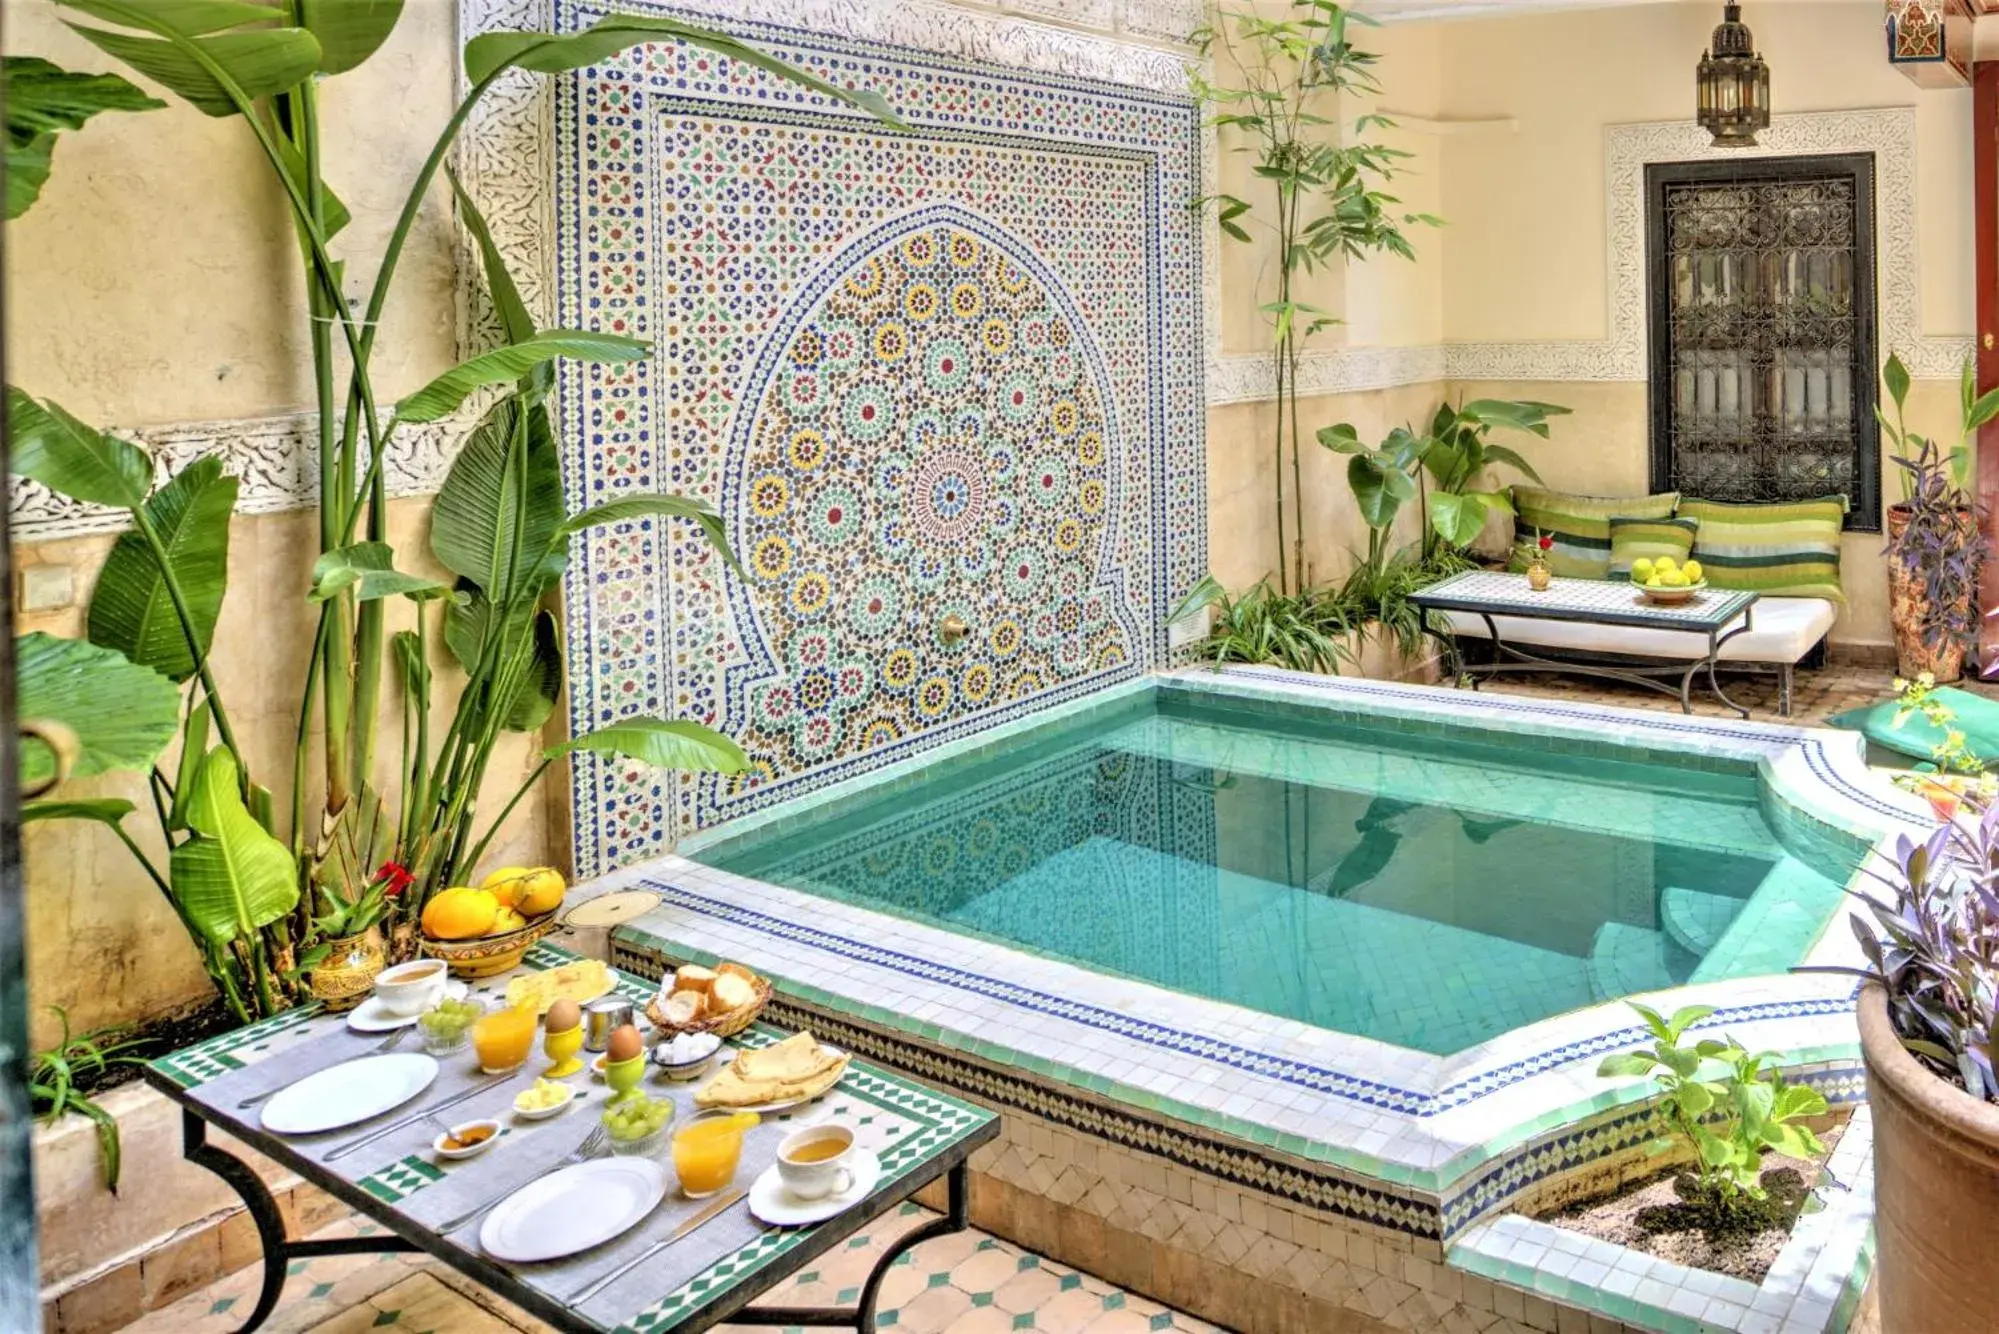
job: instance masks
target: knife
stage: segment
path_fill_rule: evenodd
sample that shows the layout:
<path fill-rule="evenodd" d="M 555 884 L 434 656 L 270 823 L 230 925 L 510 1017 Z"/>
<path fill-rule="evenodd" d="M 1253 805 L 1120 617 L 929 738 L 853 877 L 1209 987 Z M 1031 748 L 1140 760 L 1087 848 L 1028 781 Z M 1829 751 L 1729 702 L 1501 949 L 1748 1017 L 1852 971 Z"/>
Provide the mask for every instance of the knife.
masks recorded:
<path fill-rule="evenodd" d="M 562 1299 L 566 1305 L 579 1305 L 593 1297 L 610 1284 L 666 1247 L 682 1239 L 706 1223 L 719 1216 L 747 1196 L 745 1190 L 738 1188 L 719 1196 L 669 1234 L 608 1274 Z"/>
<path fill-rule="evenodd" d="M 332 1162 L 422 1118 L 456 1105 L 512 1078 L 518 1071 L 508 1071 L 464 1090 L 435 1104 L 414 1111 L 362 1136 L 343 1144 L 326 1154 L 322 1162 Z"/>

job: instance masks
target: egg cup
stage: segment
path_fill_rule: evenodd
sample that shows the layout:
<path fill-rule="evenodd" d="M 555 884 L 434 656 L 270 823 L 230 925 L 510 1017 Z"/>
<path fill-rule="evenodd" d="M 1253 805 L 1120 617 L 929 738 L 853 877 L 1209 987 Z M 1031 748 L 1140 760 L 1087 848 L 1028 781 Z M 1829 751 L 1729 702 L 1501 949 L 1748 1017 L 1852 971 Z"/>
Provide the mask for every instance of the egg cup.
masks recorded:
<path fill-rule="evenodd" d="M 544 1073 L 544 1077 L 558 1079 L 574 1075 L 584 1068 L 577 1056 L 583 1045 L 583 1031 L 580 1023 L 566 1030 L 545 1032 L 543 1050 L 553 1063 Z"/>
<path fill-rule="evenodd" d="M 643 1080 L 647 1062 L 645 1052 L 620 1061 L 606 1061 L 604 1068 L 606 1081 L 613 1090 L 611 1101 L 621 1102 L 636 1095 L 639 1086 Z"/>

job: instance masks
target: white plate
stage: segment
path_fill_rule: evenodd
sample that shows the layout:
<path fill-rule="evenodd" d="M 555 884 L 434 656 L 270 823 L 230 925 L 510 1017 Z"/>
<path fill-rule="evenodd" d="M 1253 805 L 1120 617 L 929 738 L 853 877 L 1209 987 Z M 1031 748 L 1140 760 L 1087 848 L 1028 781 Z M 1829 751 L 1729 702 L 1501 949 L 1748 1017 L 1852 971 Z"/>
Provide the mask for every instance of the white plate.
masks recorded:
<path fill-rule="evenodd" d="M 371 996 L 347 1014 L 346 1024 L 350 1030 L 365 1033 L 384 1033 L 416 1023 L 422 1011 L 404 1016 L 392 1016 L 385 1013 L 378 998 Z M 446 984 L 443 993 L 453 999 L 463 999 L 470 991 L 463 982 L 451 981 Z"/>
<path fill-rule="evenodd" d="M 626 1232 L 647 1217 L 666 1194 L 667 1182 L 663 1166 L 648 1158 L 612 1157 L 579 1163 L 528 1183 L 489 1212 L 480 1227 L 479 1240 L 486 1253 L 502 1262 L 527 1263 L 554 1259 L 589 1249 Z"/>
<path fill-rule="evenodd" d="M 744 1111 L 760 1114 L 768 1114 L 792 1109 L 823 1097 L 839 1087 L 840 1079 L 816 1094 L 799 1098 L 738 1107 L 720 1107 L 706 1110 Z M 846 1054 L 841 1049 L 822 1043 L 820 1049 L 838 1056 Z M 840 1078 L 844 1079 L 844 1068 Z"/>
<path fill-rule="evenodd" d="M 751 1214 L 760 1221 L 773 1226 L 788 1227 L 809 1225 L 833 1217 L 866 1197 L 879 1182 L 883 1171 L 880 1159 L 871 1151 L 855 1148 L 848 1164 L 854 1178 L 846 1191 L 809 1201 L 797 1199 L 785 1189 L 777 1166 L 773 1164 L 752 1184 L 748 1201 Z"/>
<path fill-rule="evenodd" d="M 364 1121 L 403 1104 L 424 1091 L 436 1077 L 439 1063 L 427 1054 L 391 1053 L 364 1057 L 342 1063 L 303 1078 L 277 1093 L 261 1110 L 261 1127 L 274 1133 L 292 1135 L 317 1133 Z"/>

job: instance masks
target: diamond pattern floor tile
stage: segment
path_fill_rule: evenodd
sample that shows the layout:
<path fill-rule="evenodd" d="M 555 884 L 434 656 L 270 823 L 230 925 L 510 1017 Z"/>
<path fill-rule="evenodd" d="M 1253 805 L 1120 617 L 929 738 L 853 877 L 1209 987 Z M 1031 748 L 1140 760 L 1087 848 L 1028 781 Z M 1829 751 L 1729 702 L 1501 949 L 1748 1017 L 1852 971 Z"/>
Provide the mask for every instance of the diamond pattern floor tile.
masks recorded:
<path fill-rule="evenodd" d="M 880 1324 L 898 1334 L 1001 1334 L 1029 1329 L 1054 1334 L 1151 1330 L 1214 1331 L 1215 1327 L 1116 1288 L 975 1230 L 917 1246 L 883 1285 Z M 547 1327 L 427 1257 L 406 1255 L 325 1257 L 296 1262 L 279 1305 L 265 1328 L 273 1334 L 540 1334 Z M 783 1305 L 852 1305 L 877 1257 L 894 1239 L 932 1216 L 908 1204 L 773 1292 L 768 1302 Z M 127 1334 L 230 1334 L 255 1303 L 261 1272 L 253 1265 L 127 1325 Z M 345 1236 L 377 1230 L 350 1217 L 323 1229 L 318 1236 Z M 720 1326 L 724 1334 L 752 1334 L 752 1326 Z"/>

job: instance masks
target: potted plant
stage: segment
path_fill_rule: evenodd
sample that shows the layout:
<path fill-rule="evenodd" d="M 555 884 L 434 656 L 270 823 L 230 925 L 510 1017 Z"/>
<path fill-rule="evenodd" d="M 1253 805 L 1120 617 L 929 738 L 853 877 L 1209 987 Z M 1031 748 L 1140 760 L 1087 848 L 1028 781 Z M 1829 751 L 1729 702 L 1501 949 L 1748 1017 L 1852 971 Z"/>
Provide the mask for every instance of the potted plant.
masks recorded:
<path fill-rule="evenodd" d="M 1874 1130 L 1878 1286 L 1883 1330 L 1912 1332 L 1987 1329 L 1999 1304 L 1999 1267 L 1992 1263 L 1992 1239 L 1999 1234 L 1999 1001 L 1999 806 L 1974 819 L 1965 813 L 1945 822 L 1924 842 L 1898 839 L 1892 873 L 1869 871 L 1893 893 L 1886 901 L 1865 895 L 1875 930 L 1858 914 L 1851 919 L 1870 966 L 1859 1002 L 1859 1024 Z"/>
<path fill-rule="evenodd" d="M 1960 377 L 1961 425 L 1959 440 L 1947 450 L 1936 441 L 1906 430 L 1903 413 L 1911 376 L 1898 355 L 1891 354 L 1882 377 L 1894 410 L 1893 421 L 1877 406 L 1877 418 L 1893 449 L 1891 460 L 1900 471 L 1902 498 L 1887 514 L 1890 608 L 1900 675 L 1911 678 L 1929 672 L 1938 683 L 1958 680 L 1978 627 L 1977 578 L 1986 553 L 1983 516 L 1969 490 L 1973 456 L 1969 441 L 1978 429 L 1999 413 L 1999 389 L 1978 397 L 1970 363 Z"/>

